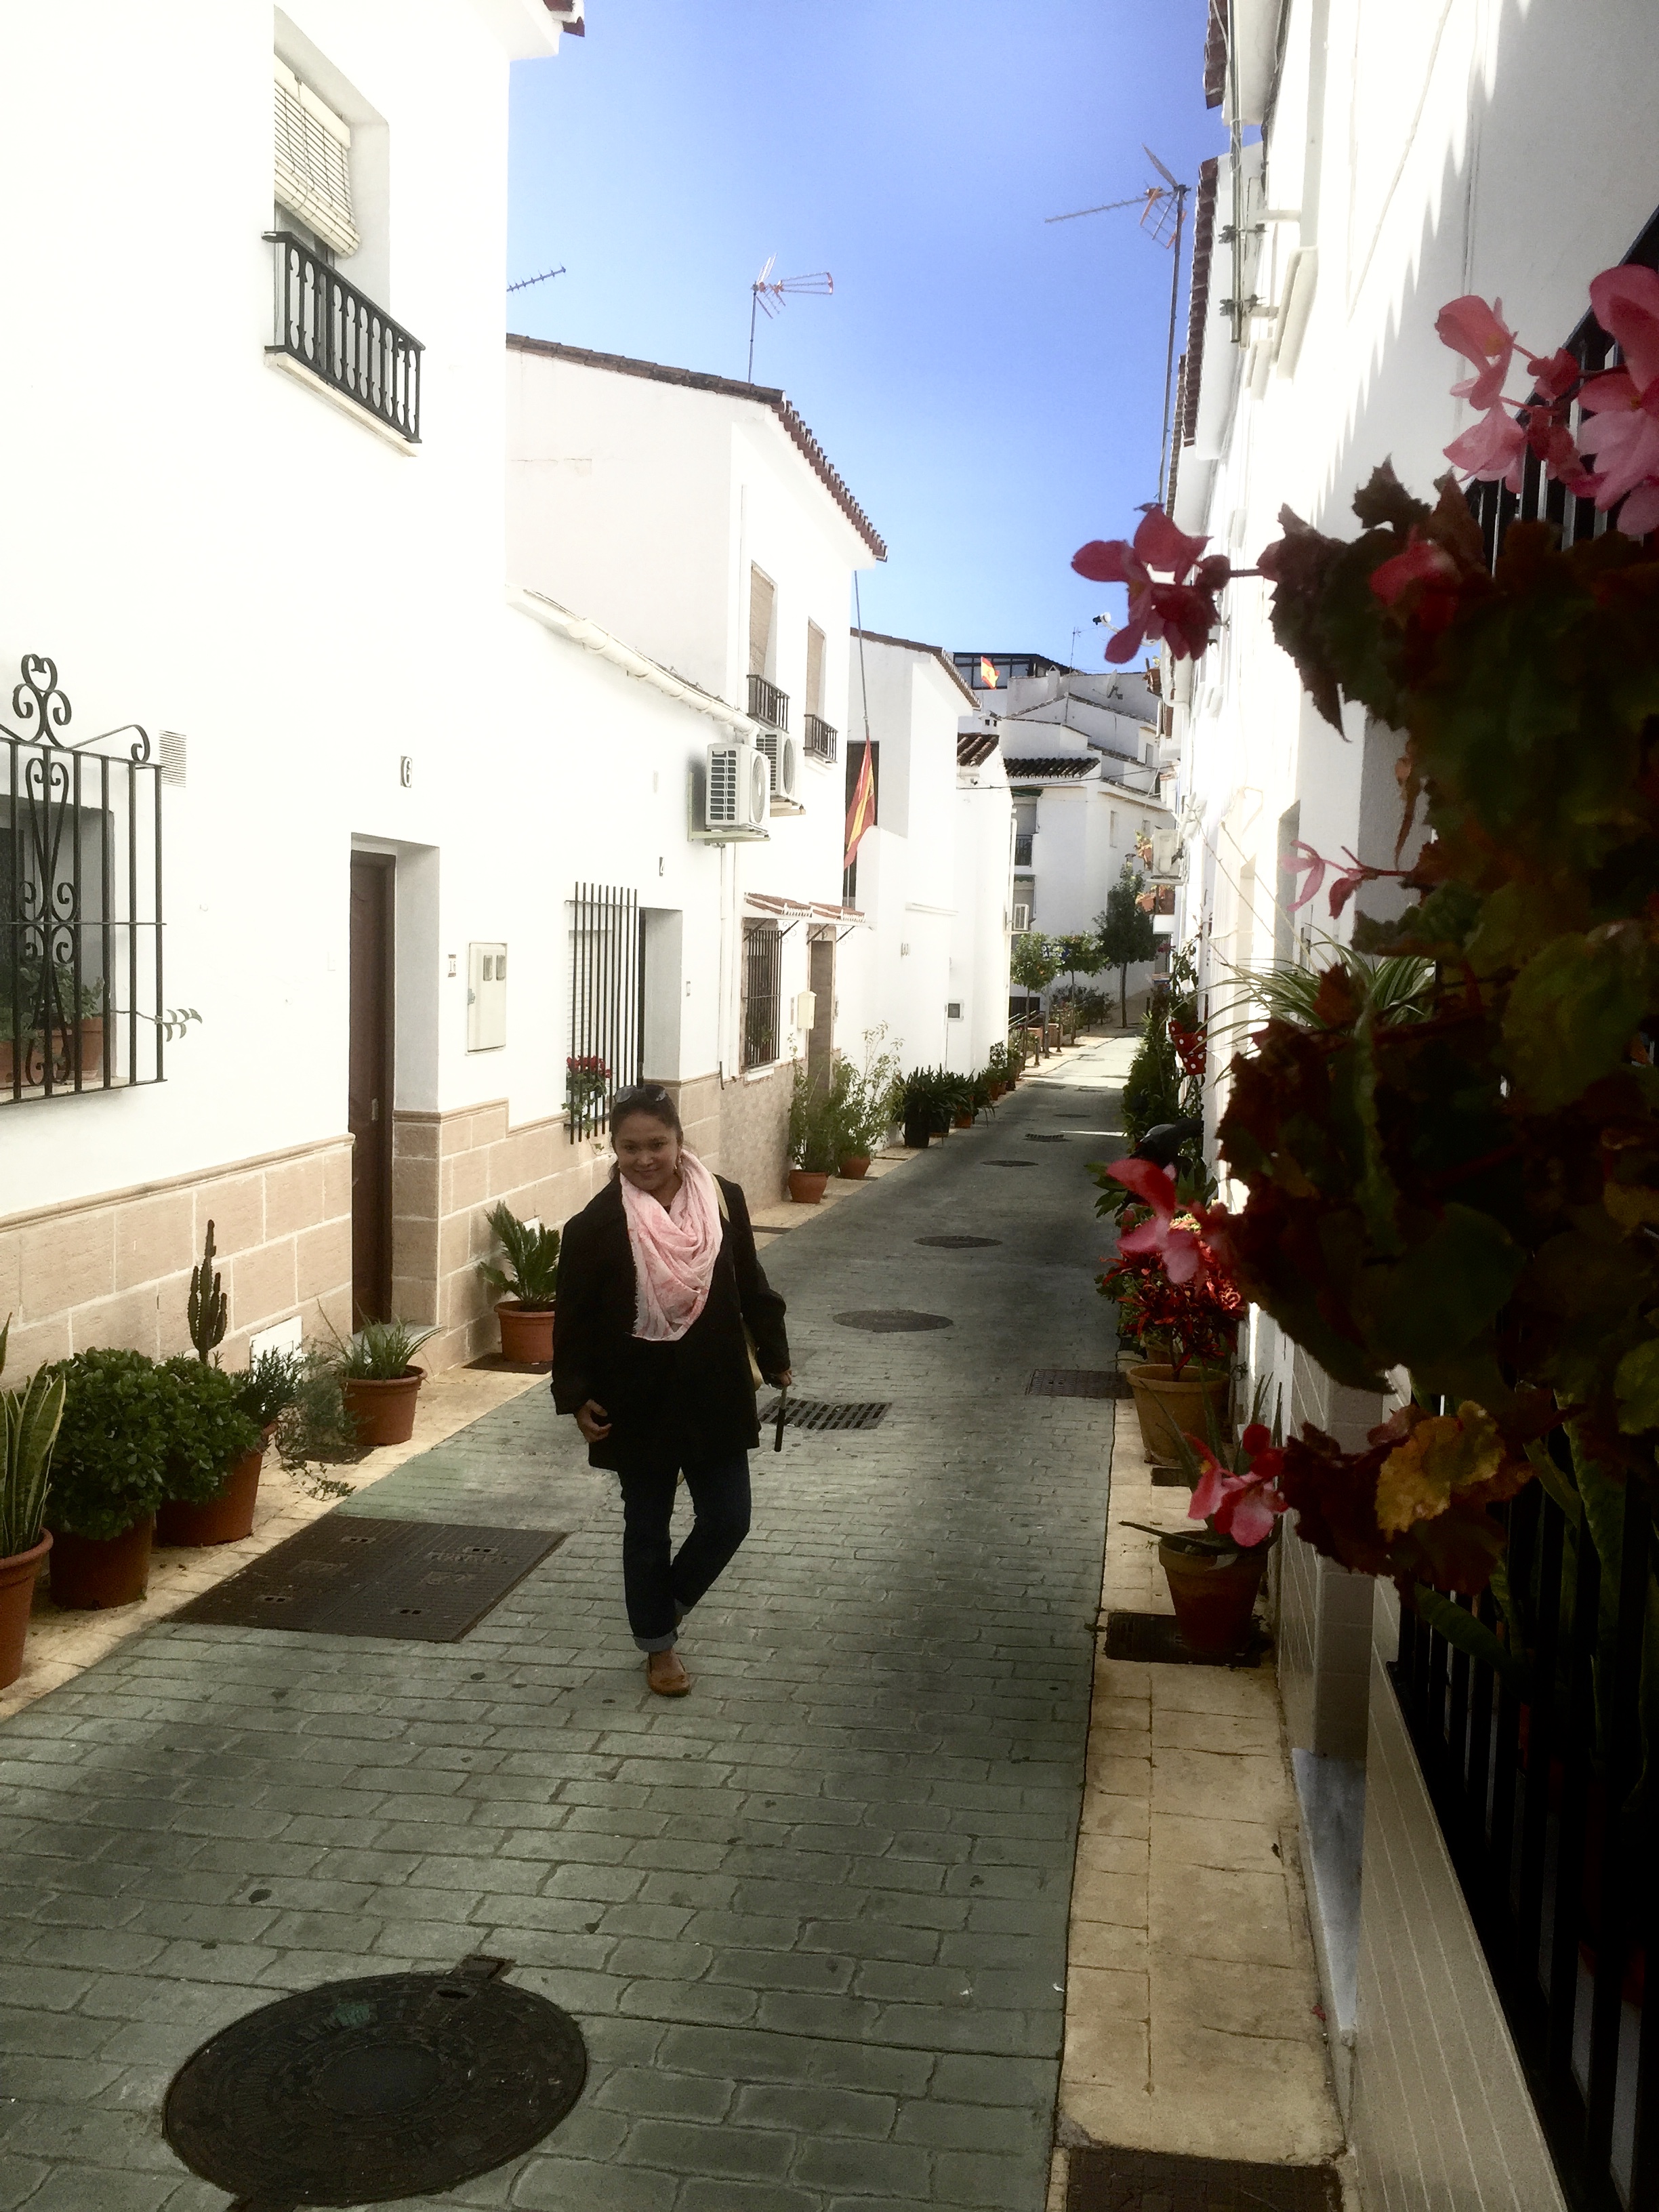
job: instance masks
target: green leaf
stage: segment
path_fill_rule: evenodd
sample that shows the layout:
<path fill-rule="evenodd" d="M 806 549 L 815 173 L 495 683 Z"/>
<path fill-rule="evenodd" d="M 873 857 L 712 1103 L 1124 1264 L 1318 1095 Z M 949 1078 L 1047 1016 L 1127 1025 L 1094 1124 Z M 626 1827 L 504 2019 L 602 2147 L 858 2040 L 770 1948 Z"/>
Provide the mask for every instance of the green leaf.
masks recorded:
<path fill-rule="evenodd" d="M 1413 1607 L 1421 1619 L 1447 1641 L 1474 1660 L 1484 1662 L 1524 1692 L 1530 1680 L 1527 1664 L 1474 1614 L 1420 1582 L 1413 1584 Z"/>
<path fill-rule="evenodd" d="M 1521 1249 L 1496 1219 L 1471 1207 L 1449 1205 L 1430 1232 L 1398 1262 L 1363 1267 L 1357 1279 L 1352 1304 L 1379 1366 L 1426 1367 L 1470 1342 L 1487 1328 L 1507 1298 L 1524 1260 Z"/>
<path fill-rule="evenodd" d="M 1528 963 L 1511 988 L 1502 1028 L 1514 1076 L 1535 1107 L 1547 1113 L 1571 1103 L 1595 1080 L 1614 1071 L 1625 1058 L 1632 1036 L 1647 1008 L 1648 961 L 1645 945 L 1636 930 L 1626 930 L 1595 938 L 1575 933 L 1557 939 Z"/>
<path fill-rule="evenodd" d="M 1628 1434 L 1659 1428 L 1659 1339 L 1650 1339 L 1626 1352 L 1619 1363 L 1615 1376 L 1615 1393 L 1620 1408 L 1620 1430 Z"/>

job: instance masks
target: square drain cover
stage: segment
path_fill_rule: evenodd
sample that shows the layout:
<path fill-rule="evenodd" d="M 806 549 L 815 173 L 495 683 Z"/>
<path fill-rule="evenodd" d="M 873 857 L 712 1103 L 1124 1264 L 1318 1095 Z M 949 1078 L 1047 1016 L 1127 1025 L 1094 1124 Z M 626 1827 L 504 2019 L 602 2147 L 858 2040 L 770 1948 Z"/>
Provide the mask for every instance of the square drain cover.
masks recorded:
<path fill-rule="evenodd" d="M 173 1618 L 191 1623 L 439 1642 L 458 1642 L 534 1567 L 565 1539 L 562 1533 L 398 1521 L 334 1511 L 326 1515 L 180 1609 Z"/>
<path fill-rule="evenodd" d="M 1127 1378 L 1115 1370 L 1055 1369 L 1034 1370 L 1028 1383 L 1026 1395 L 1092 1399 L 1128 1398 L 1132 1393 Z"/>
<path fill-rule="evenodd" d="M 1182 1638 L 1172 1616 L 1115 1611 L 1106 1616 L 1103 1656 L 1109 1659 L 1162 1663 L 1187 1663 L 1227 1667 L 1258 1666 L 1271 1647 L 1268 1640 L 1259 1626 L 1253 1627 L 1250 1640 L 1243 1650 L 1227 1658 L 1194 1651 Z"/>
<path fill-rule="evenodd" d="M 890 1401 L 842 1402 L 816 1401 L 790 1398 L 785 1405 L 784 1426 L 811 1431 L 845 1431 L 870 1429 L 878 1425 L 890 1407 Z M 763 1430 L 777 1420 L 778 1401 L 775 1399 L 757 1417 Z"/>
<path fill-rule="evenodd" d="M 1342 2212 L 1339 2177 L 1328 2167 L 1278 2166 L 1091 2146 L 1070 2152 L 1066 2212 Z"/>

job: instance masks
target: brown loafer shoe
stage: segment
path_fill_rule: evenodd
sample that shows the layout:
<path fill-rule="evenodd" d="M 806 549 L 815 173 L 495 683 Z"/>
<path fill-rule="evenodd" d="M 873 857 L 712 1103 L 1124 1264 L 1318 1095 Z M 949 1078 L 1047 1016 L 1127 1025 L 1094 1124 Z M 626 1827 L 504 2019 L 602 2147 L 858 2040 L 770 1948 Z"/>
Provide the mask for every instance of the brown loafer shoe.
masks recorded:
<path fill-rule="evenodd" d="M 672 1650 L 647 1654 L 646 1669 L 648 1687 L 656 1694 L 674 1697 L 687 1695 L 691 1686 L 691 1680 L 676 1650 Z"/>

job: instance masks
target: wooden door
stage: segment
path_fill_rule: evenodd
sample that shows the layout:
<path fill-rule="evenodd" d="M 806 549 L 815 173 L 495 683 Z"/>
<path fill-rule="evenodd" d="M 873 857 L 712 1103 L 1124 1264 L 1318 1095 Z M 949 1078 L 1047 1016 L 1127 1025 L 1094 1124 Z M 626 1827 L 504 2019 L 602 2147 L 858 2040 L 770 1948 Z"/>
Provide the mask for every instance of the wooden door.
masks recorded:
<path fill-rule="evenodd" d="M 389 856 L 354 853 L 350 862 L 349 1127 L 354 1139 L 352 1190 L 353 1325 L 390 1316 L 392 1272 L 392 1126 L 393 1053 L 394 862 Z"/>

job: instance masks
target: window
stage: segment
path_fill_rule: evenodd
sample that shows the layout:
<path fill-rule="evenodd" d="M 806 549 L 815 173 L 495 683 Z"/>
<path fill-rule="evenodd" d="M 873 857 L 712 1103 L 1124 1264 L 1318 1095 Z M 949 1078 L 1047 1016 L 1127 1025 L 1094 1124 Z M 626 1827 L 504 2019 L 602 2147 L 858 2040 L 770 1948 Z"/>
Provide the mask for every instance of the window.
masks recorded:
<path fill-rule="evenodd" d="M 1030 931 L 1032 926 L 1030 905 L 1027 902 L 1016 902 L 1012 907 L 1012 925 L 1014 934 L 1022 934 Z"/>
<path fill-rule="evenodd" d="M 1118 836 L 1118 819 L 1116 811 L 1111 809 L 1109 812 L 1109 842 L 1113 846 L 1116 846 Z"/>
<path fill-rule="evenodd" d="M 947 1002 L 946 1012 L 947 1020 L 958 1021 L 962 1019 L 962 1002 L 958 1000 Z"/>
<path fill-rule="evenodd" d="M 821 720 L 823 711 L 823 664 L 825 641 L 824 635 L 817 625 L 809 622 L 807 628 L 805 678 L 805 708 L 808 714 Z"/>
<path fill-rule="evenodd" d="M 742 1065 L 744 1070 L 770 1065 L 779 1058 L 781 940 L 777 923 L 766 921 L 745 921 L 744 927 L 742 982 Z"/>
<path fill-rule="evenodd" d="M 322 245 L 348 258 L 356 253 L 361 241 L 353 211 L 350 185 L 351 129 L 279 59 L 275 59 L 275 198 L 278 205 L 302 221 Z"/>
<path fill-rule="evenodd" d="M 769 672 L 775 592 L 772 581 L 758 568 L 751 565 L 748 672 L 752 676 L 767 677 Z"/>
<path fill-rule="evenodd" d="M 578 883 L 572 901 L 570 1021 L 567 1067 L 566 1109 L 569 1140 L 605 1132 L 611 1102 L 617 1091 L 639 1080 L 642 1058 L 644 1012 L 642 931 L 635 893 L 628 890 Z"/>

